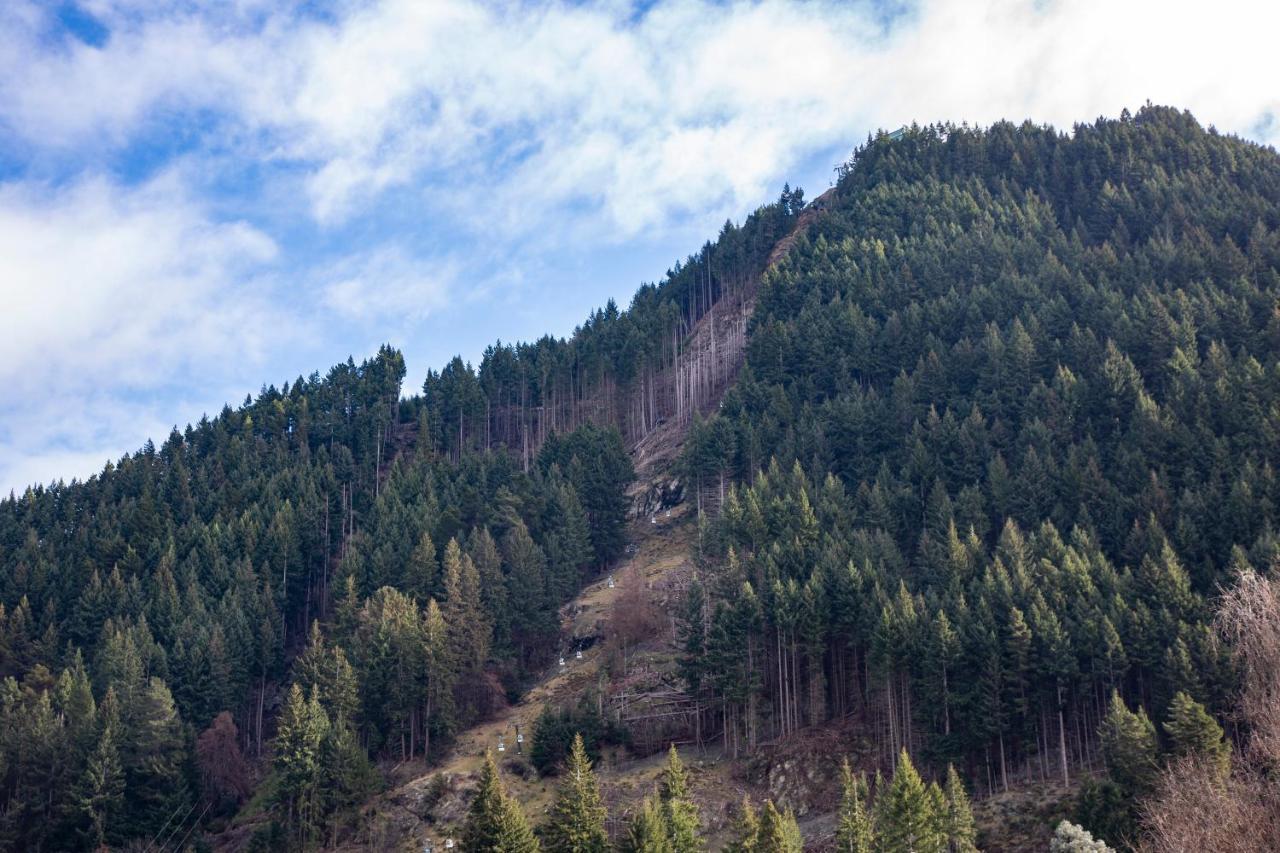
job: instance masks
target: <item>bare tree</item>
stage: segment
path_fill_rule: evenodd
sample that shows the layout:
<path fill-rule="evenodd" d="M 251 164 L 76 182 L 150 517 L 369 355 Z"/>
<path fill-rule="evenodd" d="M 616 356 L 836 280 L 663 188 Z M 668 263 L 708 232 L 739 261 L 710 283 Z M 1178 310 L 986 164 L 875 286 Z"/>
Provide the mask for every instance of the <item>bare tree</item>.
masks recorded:
<path fill-rule="evenodd" d="M 237 805 L 246 799 L 252 788 L 249 768 L 238 746 L 238 731 L 230 713 L 224 711 L 217 716 L 209 728 L 198 737 L 196 748 L 197 761 L 201 778 L 201 785 L 206 801 L 212 804 L 228 801 Z"/>
<path fill-rule="evenodd" d="M 1262 850 L 1280 850 L 1280 782 L 1275 771 L 1280 765 L 1280 582 L 1246 569 L 1222 599 L 1217 620 L 1220 632 L 1233 648 L 1244 679 L 1237 713 L 1250 735 L 1237 756 L 1230 776 L 1223 780 L 1220 765 L 1205 756 L 1190 755 L 1170 763 L 1160 774 L 1155 791 L 1142 808 L 1145 835 L 1141 847 L 1153 853 L 1188 853 L 1211 850 L 1220 853 L 1250 853 Z"/>
<path fill-rule="evenodd" d="M 626 674 L 628 653 L 637 645 L 657 634 L 662 624 L 662 616 L 653 599 L 653 590 L 648 588 L 643 573 L 632 565 L 619 578 L 621 588 L 612 605 L 606 636 L 611 650 L 619 656 L 622 673 Z"/>

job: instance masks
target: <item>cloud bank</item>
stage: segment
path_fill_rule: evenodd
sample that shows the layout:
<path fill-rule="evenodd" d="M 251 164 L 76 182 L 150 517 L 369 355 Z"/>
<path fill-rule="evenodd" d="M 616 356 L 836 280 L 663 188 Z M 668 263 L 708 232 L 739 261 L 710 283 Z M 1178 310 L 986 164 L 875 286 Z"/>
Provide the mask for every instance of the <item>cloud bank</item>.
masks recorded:
<path fill-rule="evenodd" d="M 537 288 L 521 270 L 592 269 L 591 246 L 673 235 L 696 241 L 727 216 L 740 217 L 816 157 L 839 158 L 874 129 L 918 121 L 1024 119 L 1064 126 L 1152 101 L 1190 108 L 1203 121 L 1269 144 L 1280 142 L 1280 56 L 1271 44 L 1280 16 L 1271 5 L 1229 0 L 1213 4 L 1107 0 L 922 0 L 916 3 L 659 0 L 642 8 L 625 2 L 497 4 L 462 0 L 337 0 L 329 4 L 139 0 L 84 0 L 79 8 L 98 24 L 94 38 L 64 23 L 45 1 L 11 0 L 0 13 L 0 168 L 0 242 L 7 270 L 1 324 L 0 487 L 92 469 L 58 470 L 67 453 L 122 452 L 138 442 L 117 431 L 50 441 L 34 432 L 38 397 L 56 411 L 93 387 L 105 406 L 141 407 L 161 423 L 192 418 L 190 384 L 208 375 L 211 395 L 282 371 L 301 351 L 291 328 L 335 360 L 387 325 L 405 336 L 461 335 L 460 313 L 442 325 L 440 315 L 503 297 L 497 278 Z M 452 349 L 475 349 L 472 338 L 457 337 Z"/>

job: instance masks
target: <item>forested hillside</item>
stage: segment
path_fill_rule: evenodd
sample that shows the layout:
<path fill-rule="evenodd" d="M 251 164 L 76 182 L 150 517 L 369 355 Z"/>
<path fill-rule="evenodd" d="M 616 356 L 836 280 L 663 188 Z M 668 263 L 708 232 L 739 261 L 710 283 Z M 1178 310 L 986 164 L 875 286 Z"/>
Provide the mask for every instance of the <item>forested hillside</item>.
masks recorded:
<path fill-rule="evenodd" d="M 837 716 L 856 714 L 875 730 L 886 764 L 903 748 L 937 768 L 954 761 L 977 790 L 1000 791 L 1028 778 L 1071 778 L 1109 765 L 1104 724 L 1140 707 L 1144 726 L 1202 706 L 1226 720 L 1238 677 L 1209 623 L 1211 598 L 1244 567 L 1275 564 L 1280 437 L 1280 163 L 1274 151 L 1204 130 L 1187 113 L 1149 107 L 1064 133 L 1032 125 L 911 128 L 899 139 L 873 138 L 845 165 L 829 208 L 782 264 L 766 277 L 750 328 L 747 363 L 718 417 L 696 427 L 683 459 L 690 476 L 704 483 L 730 480 L 722 515 L 709 526 L 700 581 L 690 594 L 685 622 L 688 689 L 707 697 L 726 744 L 738 752 Z M 1086 792 L 1085 817 L 1114 841 L 1132 829 L 1132 780 L 1116 775 Z"/>
<path fill-rule="evenodd" d="M 815 832 L 854 851 L 974 850 L 967 791 L 986 797 L 1053 779 L 1072 797 L 1075 820 L 1118 846 L 1135 841 L 1164 762 L 1197 759 L 1225 779 L 1255 727 L 1234 712 L 1247 669 L 1213 624 L 1220 590 L 1277 564 L 1280 436 L 1280 160 L 1274 151 L 1202 128 L 1189 114 L 1152 106 L 1063 132 L 1039 125 L 920 126 L 867 140 L 816 205 L 789 188 L 637 294 L 625 312 L 610 302 L 568 338 L 490 346 L 477 368 L 457 357 L 406 396 L 404 359 L 393 349 L 273 388 L 122 459 L 88 481 L 39 487 L 0 503 L 0 850 L 185 849 L 224 829 L 227 849 L 306 849 L 367 843 L 368 802 L 402 764 L 429 774 L 468 727 L 492 718 L 551 670 L 564 643 L 561 607 L 638 551 L 637 532 L 681 543 L 662 592 L 678 605 L 660 613 L 651 579 L 613 600 L 610 658 L 572 707 L 545 707 L 530 760 L 485 761 L 467 801 L 463 849 L 698 851 L 706 823 L 678 753 L 672 750 L 652 799 L 632 803 L 608 825 L 590 763 L 604 742 L 626 754 L 632 734 L 604 698 L 640 689 L 626 658 L 677 639 L 680 652 L 648 670 L 671 710 L 661 734 L 717 753 L 736 773 L 823 729 L 862 761 L 830 784 L 841 811 Z M 686 496 L 692 552 L 628 497 L 645 438 L 684 446 L 660 487 L 664 501 Z M 798 851 L 804 841 L 789 802 L 732 810 L 734 851 Z M 528 819 L 502 782 L 564 768 L 546 819 Z M 432 802 L 458 795 L 439 776 Z"/>
<path fill-rule="evenodd" d="M 667 419 L 686 422 L 741 360 L 748 300 L 768 254 L 803 208 L 802 193 L 789 190 L 669 272 L 660 285 L 643 285 L 628 311 L 598 310 L 569 338 L 489 347 L 478 370 L 458 357 L 440 372 L 429 371 L 421 396 L 402 398 L 403 357 L 387 346 L 369 360 L 284 384 L 123 459 L 86 482 L 37 487 L 0 504 L 0 847 L 16 850 L 71 849 L 138 842 L 180 846 L 215 818 L 229 816 L 262 784 L 284 841 L 303 846 L 338 838 L 353 809 L 380 784 L 374 761 L 436 756 L 456 732 L 489 713 L 556 653 L 559 606 L 622 551 L 632 467 L 622 436 L 639 437 Z M 733 353 L 685 352 L 686 341 L 700 321 L 715 322 L 717 306 L 741 328 Z"/>
<path fill-rule="evenodd" d="M 550 653 L 558 606 L 618 545 L 631 467 L 617 433 L 587 426 L 548 443 L 528 474 L 508 453 L 470 454 L 456 465 L 412 444 L 416 399 L 401 401 L 402 358 L 386 347 L 373 359 L 273 389 L 120 461 L 89 481 L 34 490 L 0 505 L 0 694 L 1 755 L 0 843 L 13 850 L 70 849 L 192 832 L 199 819 L 235 807 L 259 776 L 249 765 L 268 752 L 283 683 L 319 686 L 307 723 L 326 714 L 324 797 L 305 806 L 307 831 L 366 794 L 373 781 L 369 758 L 418 755 L 486 711 L 499 687 L 483 669 L 491 661 L 512 687 Z M 297 722 L 296 692 L 284 700 L 281 737 Z M 292 767 L 281 765 L 279 785 L 287 791 Z"/>

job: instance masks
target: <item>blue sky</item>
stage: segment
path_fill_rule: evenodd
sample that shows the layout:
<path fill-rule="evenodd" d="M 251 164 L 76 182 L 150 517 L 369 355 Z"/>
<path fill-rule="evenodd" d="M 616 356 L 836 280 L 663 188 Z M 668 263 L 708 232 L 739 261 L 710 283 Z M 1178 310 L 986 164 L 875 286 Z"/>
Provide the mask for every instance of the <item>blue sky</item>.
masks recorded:
<path fill-rule="evenodd" d="M 0 6 L 0 490 L 89 475 L 111 459 L 255 391 L 392 343 L 406 351 L 411 389 L 455 352 L 475 360 L 489 342 L 569 333 L 591 308 L 630 293 L 791 182 L 815 195 L 829 185 L 833 168 L 869 131 L 916 121 L 1031 119 L 1063 126 L 1151 101 L 1190 107 L 1203 122 L 1271 144 L 1280 141 L 1280 61 L 1270 41 L 1280 22 L 1269 4 L 1228 0 L 1213 5 L 1111 0 L 927 0 L 896 2 L 654 0 L 650 2 L 485 3 L 474 0 L 77 0 L 8 0 Z"/>

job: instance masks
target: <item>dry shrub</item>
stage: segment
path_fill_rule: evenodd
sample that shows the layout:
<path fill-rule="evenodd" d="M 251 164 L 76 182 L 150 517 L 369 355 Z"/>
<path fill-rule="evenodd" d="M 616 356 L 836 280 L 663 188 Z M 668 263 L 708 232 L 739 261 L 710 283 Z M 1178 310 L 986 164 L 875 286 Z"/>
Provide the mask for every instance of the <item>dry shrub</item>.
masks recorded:
<path fill-rule="evenodd" d="M 619 590 L 612 605 L 606 633 L 610 651 L 620 664 L 622 674 L 626 675 L 628 655 L 639 645 L 657 635 L 662 626 L 662 614 L 655 603 L 653 590 L 649 587 L 643 574 L 637 567 L 631 566 L 618 576 Z"/>
<path fill-rule="evenodd" d="M 1222 597 L 1217 626 L 1233 648 L 1244 677 L 1238 712 L 1249 733 L 1244 749 L 1233 757 L 1233 771 L 1224 781 L 1213 763 L 1195 755 L 1171 762 L 1160 775 L 1153 795 L 1143 804 L 1144 839 L 1141 847 L 1153 853 L 1252 853 L 1265 850 L 1280 850 L 1280 787 L 1275 770 L 1280 766 L 1280 583 L 1249 570 L 1241 573 L 1235 586 Z"/>
<path fill-rule="evenodd" d="M 1224 595 L 1218 616 L 1219 629 L 1233 647 L 1242 667 L 1244 678 L 1239 710 L 1250 731 L 1247 750 L 1249 760 L 1261 770 L 1280 768 L 1280 581 L 1262 576 L 1252 571 L 1243 571 L 1233 588 Z"/>
<path fill-rule="evenodd" d="M 236 804 L 243 802 L 252 790 L 249 767 L 240 750 L 238 730 L 229 712 L 223 711 L 199 737 L 196 744 L 196 756 L 201 782 L 201 787 L 207 802 L 213 803 L 227 801 Z"/>
<path fill-rule="evenodd" d="M 1145 849 L 1158 853 L 1254 853 L 1265 850 L 1280 850 L 1280 798 L 1274 784 L 1251 767 L 1242 767 L 1223 783 L 1214 764 L 1196 756 L 1189 756 L 1173 762 L 1162 772 L 1153 795 L 1144 806 Z"/>

